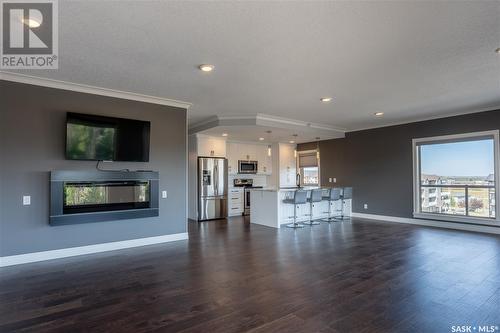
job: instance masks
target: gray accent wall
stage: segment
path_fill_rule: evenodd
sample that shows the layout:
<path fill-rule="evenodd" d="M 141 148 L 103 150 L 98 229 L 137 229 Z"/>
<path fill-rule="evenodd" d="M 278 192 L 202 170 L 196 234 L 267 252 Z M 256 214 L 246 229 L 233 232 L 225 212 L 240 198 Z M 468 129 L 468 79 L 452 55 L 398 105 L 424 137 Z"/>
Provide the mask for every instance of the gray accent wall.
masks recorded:
<path fill-rule="evenodd" d="M 5 256 L 118 241 L 186 232 L 187 158 L 187 146 L 186 113 L 185 109 L 88 94 L 16 83 L 0 80 L 0 256 Z M 67 111 L 151 121 L 150 163 L 118 162 L 101 164 L 101 168 L 112 169 L 151 170 L 158 171 L 160 176 L 159 189 L 168 191 L 168 199 L 160 199 L 160 215 L 156 217 L 95 223 L 61 226 L 49 226 L 49 172 L 53 170 L 95 170 L 95 162 L 65 160 L 65 117 Z M 22 195 L 31 195 L 31 206 L 22 206 Z"/>
<path fill-rule="evenodd" d="M 321 161 L 321 185 L 326 186 L 350 186 L 354 187 L 353 202 L 353 212 L 411 218 L 413 211 L 413 179 L 412 138 L 419 138 L 464 133 L 500 129 L 500 110 L 465 115 L 366 130 L 346 133 L 346 138 L 321 141 L 319 142 Z M 337 179 L 337 184 L 328 182 L 329 177 Z M 364 202 L 368 204 L 368 210 L 363 209 Z"/>

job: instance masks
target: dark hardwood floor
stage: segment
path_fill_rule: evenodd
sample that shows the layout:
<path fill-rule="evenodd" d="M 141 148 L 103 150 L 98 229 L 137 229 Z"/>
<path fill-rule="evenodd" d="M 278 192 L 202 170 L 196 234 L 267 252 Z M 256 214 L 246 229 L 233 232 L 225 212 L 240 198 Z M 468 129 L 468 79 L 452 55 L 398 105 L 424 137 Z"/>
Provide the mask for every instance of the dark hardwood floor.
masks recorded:
<path fill-rule="evenodd" d="M 500 325 L 500 237 L 491 235 L 362 220 L 309 227 L 299 230 L 278 230 L 249 224 L 240 217 L 224 222 L 189 223 L 190 240 L 18 266 L 0 269 L 0 332 L 325 332 L 452 332 L 451 325 Z"/>

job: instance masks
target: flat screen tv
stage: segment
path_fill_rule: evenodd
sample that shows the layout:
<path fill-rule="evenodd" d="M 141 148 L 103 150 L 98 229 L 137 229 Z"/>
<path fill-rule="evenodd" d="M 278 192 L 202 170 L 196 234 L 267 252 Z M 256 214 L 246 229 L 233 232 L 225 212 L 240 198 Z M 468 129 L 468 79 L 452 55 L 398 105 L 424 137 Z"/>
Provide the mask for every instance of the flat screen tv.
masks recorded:
<path fill-rule="evenodd" d="M 149 161 L 150 129 L 150 122 L 128 119 L 108 117 L 94 115 L 74 113 L 68 112 L 66 126 L 66 158 L 72 160 L 115 161 L 126 161 L 145 162 Z"/>

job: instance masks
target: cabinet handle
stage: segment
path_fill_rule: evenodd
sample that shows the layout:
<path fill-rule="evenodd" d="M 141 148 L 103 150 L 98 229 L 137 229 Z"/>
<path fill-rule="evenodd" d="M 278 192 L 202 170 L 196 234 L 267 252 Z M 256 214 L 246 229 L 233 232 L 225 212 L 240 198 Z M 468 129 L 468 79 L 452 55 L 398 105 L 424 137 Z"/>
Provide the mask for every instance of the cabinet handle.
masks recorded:
<path fill-rule="evenodd" d="M 231 210 L 238 210 L 240 208 L 231 208 Z"/>

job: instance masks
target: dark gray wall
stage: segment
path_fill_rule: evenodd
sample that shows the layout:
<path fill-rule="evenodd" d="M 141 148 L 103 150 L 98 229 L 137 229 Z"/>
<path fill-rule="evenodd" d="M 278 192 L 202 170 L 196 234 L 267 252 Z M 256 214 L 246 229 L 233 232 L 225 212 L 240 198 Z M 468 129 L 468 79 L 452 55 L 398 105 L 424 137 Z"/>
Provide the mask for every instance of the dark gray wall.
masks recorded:
<path fill-rule="evenodd" d="M 177 108 L 22 84 L 0 81 L 0 256 L 4 256 L 139 238 L 186 232 L 186 193 L 187 189 L 186 172 L 187 161 L 186 144 L 186 109 Z M 151 121 L 150 163 L 105 163 L 101 167 L 112 169 L 148 169 L 160 172 L 160 190 L 168 190 L 168 199 L 160 199 L 160 217 L 54 227 L 48 224 L 49 208 L 49 170 L 95 170 L 95 162 L 83 161 L 68 161 L 64 159 L 65 141 L 65 117 L 66 111 L 121 117 Z M 31 195 L 32 206 L 22 206 L 22 195 Z"/>
<path fill-rule="evenodd" d="M 407 124 L 346 133 L 346 138 L 320 141 L 321 167 L 321 184 L 326 185 L 353 186 L 354 190 L 353 211 L 363 213 L 402 217 L 412 217 L 413 210 L 412 139 L 417 138 L 500 129 L 500 110 L 498 110 Z M 328 177 L 337 178 L 337 184 L 329 183 Z M 363 209 L 364 202 L 368 204 L 368 210 Z"/>

